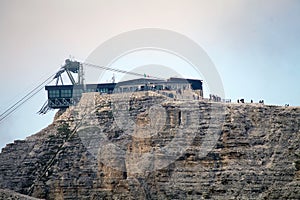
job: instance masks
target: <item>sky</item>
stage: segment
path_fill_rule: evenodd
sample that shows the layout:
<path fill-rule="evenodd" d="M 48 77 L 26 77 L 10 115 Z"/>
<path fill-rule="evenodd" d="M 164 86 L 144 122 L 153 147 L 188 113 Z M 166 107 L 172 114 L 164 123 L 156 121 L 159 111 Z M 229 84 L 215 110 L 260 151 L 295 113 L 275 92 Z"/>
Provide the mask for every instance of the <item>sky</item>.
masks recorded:
<path fill-rule="evenodd" d="M 80 60 L 85 60 L 99 45 L 117 35 L 129 31 L 146 28 L 156 28 L 170 30 L 186 36 L 202 47 L 214 64 L 222 80 L 226 98 L 235 101 L 239 98 L 257 101 L 264 99 L 266 104 L 300 106 L 300 93 L 298 86 L 300 75 L 300 48 L 299 44 L 300 26 L 300 0 L 212 0 L 208 1 L 194 0 L 109 0 L 87 0 L 83 1 L 75 0 L 43 0 L 0 0 L 0 67 L 1 71 L 0 86 L 0 113 L 25 95 L 40 82 L 59 69 L 66 59 L 71 56 Z M 36 114 L 46 100 L 45 90 L 41 92 L 0 123 L 0 148 L 17 139 L 24 139 L 44 128 L 52 122 L 55 110 L 43 116 Z M 153 57 L 152 64 L 145 60 L 139 64 L 147 66 L 147 64 L 168 65 L 168 62 L 156 62 L 157 57 Z M 132 63 L 138 56 L 131 55 Z M 116 65 L 124 64 L 120 59 Z M 126 61 L 130 65 L 129 55 Z M 168 55 L 160 60 L 167 60 Z M 115 75 L 120 79 L 120 75 Z"/>

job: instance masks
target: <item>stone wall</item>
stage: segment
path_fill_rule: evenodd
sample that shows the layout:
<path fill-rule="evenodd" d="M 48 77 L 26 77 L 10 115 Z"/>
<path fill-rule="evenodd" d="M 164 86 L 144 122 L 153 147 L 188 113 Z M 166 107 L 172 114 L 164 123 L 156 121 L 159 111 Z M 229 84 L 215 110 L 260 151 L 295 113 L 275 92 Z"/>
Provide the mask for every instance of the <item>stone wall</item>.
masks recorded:
<path fill-rule="evenodd" d="M 55 117 L 54 122 L 45 129 L 23 141 L 16 141 L 2 149 L 0 156 L 0 187 L 39 198 L 52 199 L 300 199 L 300 151 L 299 147 L 300 133 L 300 107 L 281 107 L 258 104 L 226 104 L 196 100 L 174 100 L 149 91 L 134 94 L 112 95 L 100 95 L 93 93 L 84 95 L 79 105 L 68 109 Z"/>

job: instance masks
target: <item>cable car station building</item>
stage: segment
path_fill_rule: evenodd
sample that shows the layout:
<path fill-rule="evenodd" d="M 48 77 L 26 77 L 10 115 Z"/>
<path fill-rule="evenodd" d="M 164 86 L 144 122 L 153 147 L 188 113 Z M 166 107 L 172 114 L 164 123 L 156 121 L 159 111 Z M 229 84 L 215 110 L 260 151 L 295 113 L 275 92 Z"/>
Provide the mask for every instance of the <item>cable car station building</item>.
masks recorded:
<path fill-rule="evenodd" d="M 101 94 L 124 93 L 131 93 L 141 91 L 174 91 L 180 93 L 186 90 L 190 90 L 195 92 L 199 97 L 203 97 L 202 81 L 194 79 L 174 78 L 170 78 L 166 80 L 156 79 L 142 78 L 124 81 L 117 83 L 111 83 L 89 84 L 84 84 L 83 69 L 81 62 L 73 61 L 66 59 L 64 67 L 63 65 L 53 78 L 56 79 L 56 85 L 46 86 L 45 89 L 48 95 L 48 99 L 39 112 L 40 114 L 44 114 L 50 109 L 55 109 L 66 108 L 73 105 L 76 105 L 79 101 L 83 93 L 94 92 L 98 92 Z M 65 71 L 72 84 L 70 85 L 64 85 L 63 82 L 62 75 Z M 72 75 L 72 73 L 78 74 L 78 81 L 76 81 Z M 59 81 L 61 81 L 62 85 L 58 85 Z M 172 96 L 168 96 L 173 98 Z"/>
<path fill-rule="evenodd" d="M 76 105 L 79 101 L 83 93 L 90 92 L 98 92 L 101 94 L 124 93 L 131 93 L 139 91 L 164 91 L 162 90 L 171 91 L 179 91 L 190 90 L 197 91 L 200 96 L 203 97 L 202 86 L 202 81 L 193 79 L 174 78 L 170 78 L 166 80 L 148 79 L 140 78 L 142 79 L 136 79 L 114 83 L 89 84 L 83 85 L 71 85 L 49 86 L 44 87 L 48 93 L 48 106 L 53 109 L 60 108 L 66 108 L 72 105 Z"/>

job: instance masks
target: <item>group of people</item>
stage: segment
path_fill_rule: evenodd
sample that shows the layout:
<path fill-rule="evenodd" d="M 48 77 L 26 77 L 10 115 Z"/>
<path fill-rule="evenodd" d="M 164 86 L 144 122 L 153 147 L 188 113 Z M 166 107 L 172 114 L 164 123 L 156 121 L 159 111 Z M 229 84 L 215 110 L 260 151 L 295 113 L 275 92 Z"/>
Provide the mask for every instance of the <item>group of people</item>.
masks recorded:
<path fill-rule="evenodd" d="M 264 104 L 264 100 L 261 100 L 258 102 Z"/>
<path fill-rule="evenodd" d="M 243 99 L 239 99 L 238 98 L 237 103 L 245 103 L 245 100 Z M 259 103 L 264 104 L 264 100 L 259 100 Z M 253 103 L 253 100 L 251 99 L 250 103 Z"/>
<path fill-rule="evenodd" d="M 222 98 L 221 100 L 221 96 L 220 98 L 219 96 L 210 94 L 209 96 L 209 100 L 217 102 L 221 102 Z"/>
<path fill-rule="evenodd" d="M 244 99 L 239 99 L 238 98 L 237 103 L 244 103 Z"/>

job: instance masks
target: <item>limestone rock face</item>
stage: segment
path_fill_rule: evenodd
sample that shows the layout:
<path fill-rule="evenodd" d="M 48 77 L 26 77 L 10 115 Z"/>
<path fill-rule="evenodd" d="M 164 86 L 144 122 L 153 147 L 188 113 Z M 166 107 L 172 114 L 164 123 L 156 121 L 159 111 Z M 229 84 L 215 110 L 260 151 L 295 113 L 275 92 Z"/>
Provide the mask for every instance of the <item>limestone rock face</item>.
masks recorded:
<path fill-rule="evenodd" d="M 32 197 L 20 194 L 10 190 L 4 189 L 0 189 L 0 199 L 3 200 L 39 200 L 39 199 Z"/>
<path fill-rule="evenodd" d="M 78 106 L 70 108 L 56 116 L 54 122 L 42 131 L 23 140 L 18 140 L 2 149 L 0 156 L 0 188 L 7 189 L 37 198 L 52 199 L 300 199 L 300 107 L 283 107 L 258 104 L 229 104 L 210 102 L 199 100 L 175 100 L 159 94 L 150 92 L 139 92 L 132 94 L 101 95 L 94 93 L 88 93 L 83 96 Z M 4 192 L 0 190 L 0 198 Z"/>

